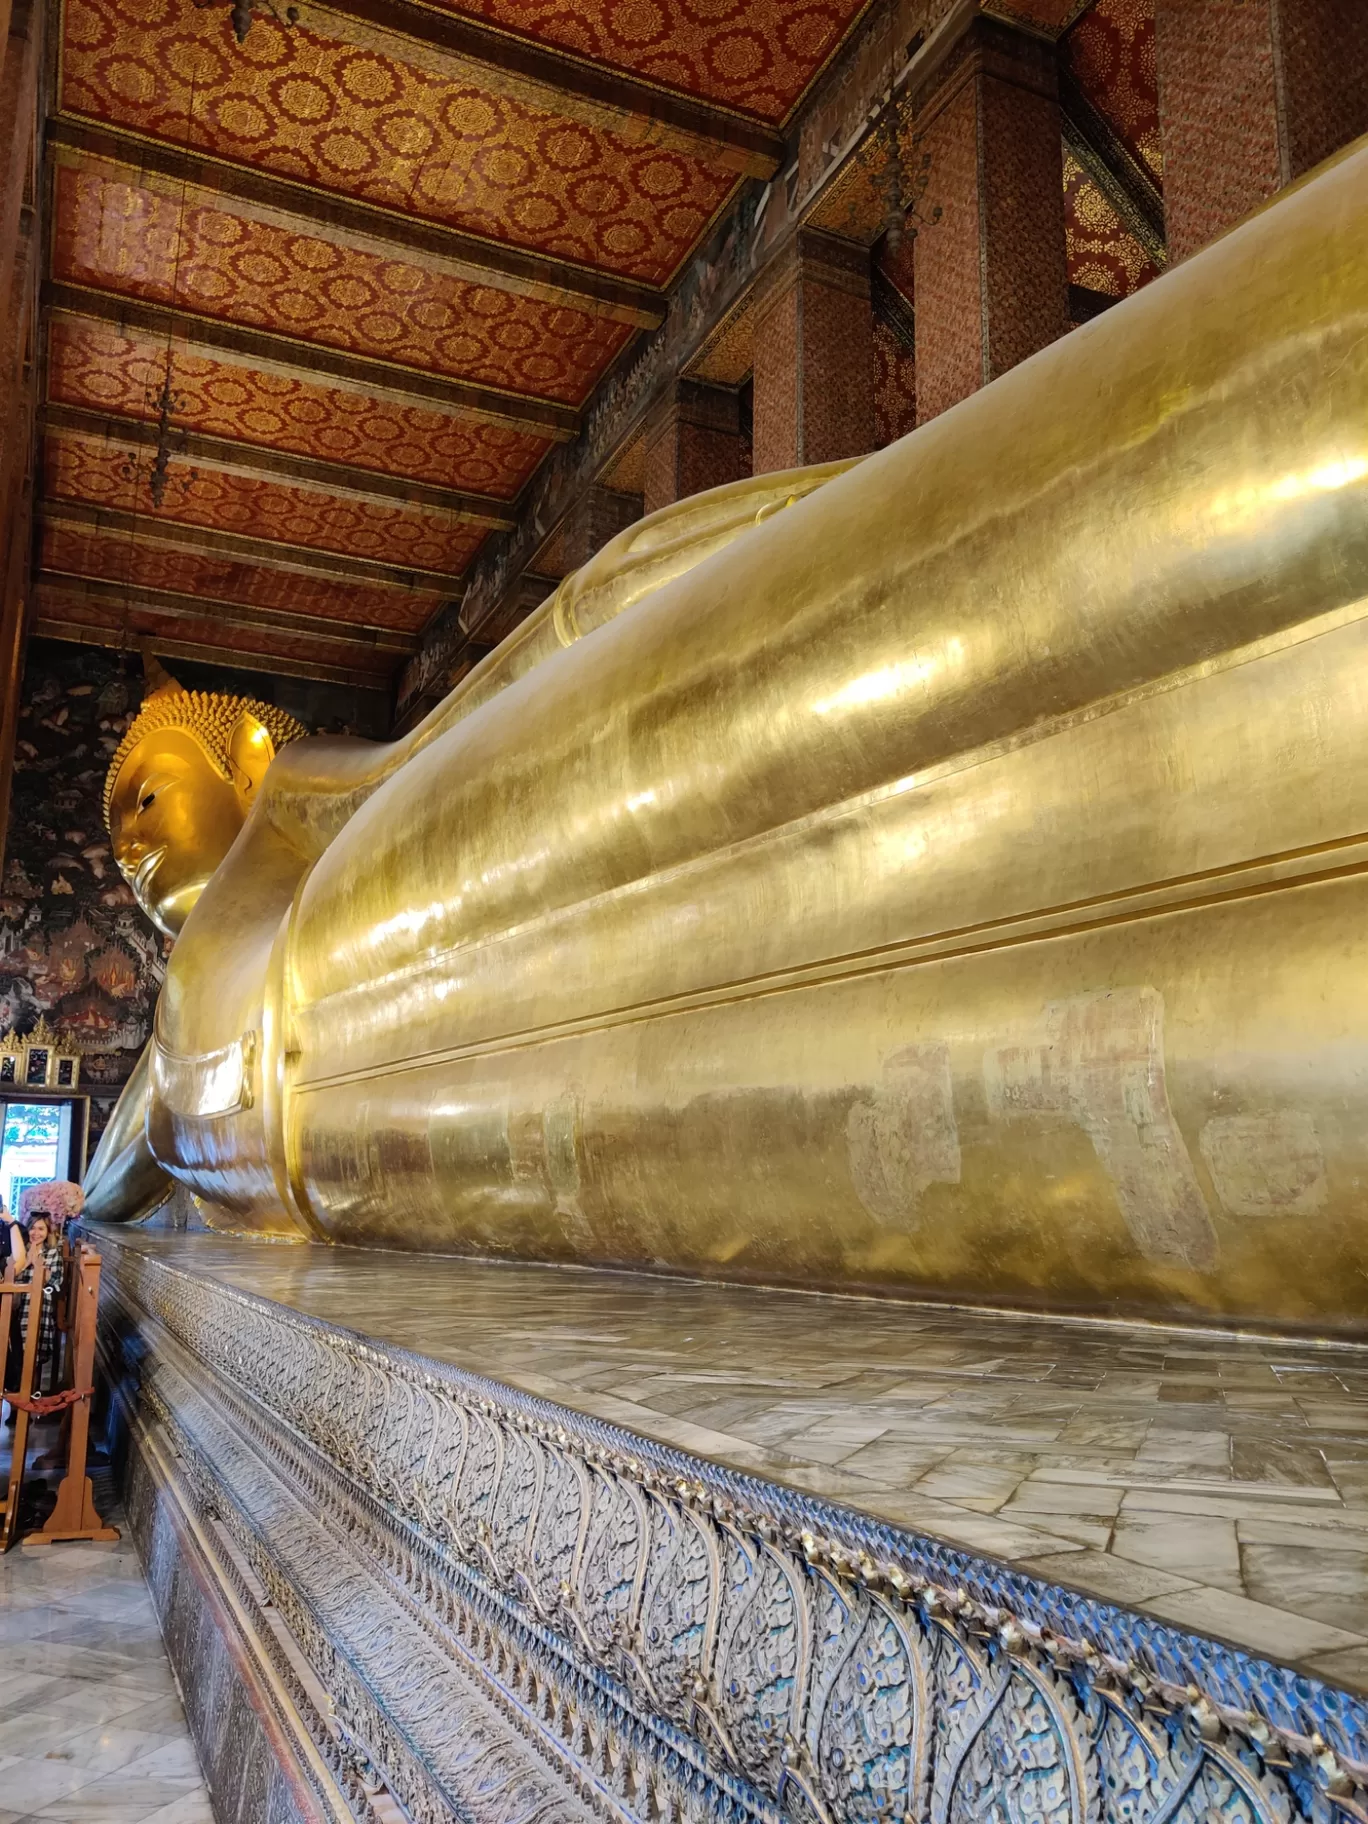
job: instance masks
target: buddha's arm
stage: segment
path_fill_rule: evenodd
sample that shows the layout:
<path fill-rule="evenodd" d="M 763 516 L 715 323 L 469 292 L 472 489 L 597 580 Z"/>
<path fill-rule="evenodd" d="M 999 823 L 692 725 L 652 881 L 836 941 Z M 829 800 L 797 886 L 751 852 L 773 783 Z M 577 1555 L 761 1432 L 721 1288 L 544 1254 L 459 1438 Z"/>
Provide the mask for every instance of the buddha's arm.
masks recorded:
<path fill-rule="evenodd" d="M 271 767 L 255 817 L 270 820 L 301 855 L 315 861 L 370 795 L 425 749 L 536 668 L 692 570 L 751 530 L 856 466 L 858 458 L 746 478 L 668 506 L 627 528 L 570 577 L 407 735 L 390 745 L 338 739 L 303 740 L 286 748 Z"/>
<path fill-rule="evenodd" d="M 85 1213 L 97 1221 L 134 1221 L 148 1215 L 167 1199 L 174 1187 L 173 1181 L 154 1158 L 147 1139 L 147 1115 L 151 1096 L 150 1069 L 152 1041 L 148 1042 L 124 1090 L 87 1171 L 85 1182 Z"/>

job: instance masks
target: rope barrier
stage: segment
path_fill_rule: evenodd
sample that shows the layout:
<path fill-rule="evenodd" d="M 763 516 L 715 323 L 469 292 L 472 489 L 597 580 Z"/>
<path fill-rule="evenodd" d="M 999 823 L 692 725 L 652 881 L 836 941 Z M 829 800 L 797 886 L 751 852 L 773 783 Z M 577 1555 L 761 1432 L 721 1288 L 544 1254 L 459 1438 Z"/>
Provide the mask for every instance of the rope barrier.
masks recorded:
<path fill-rule="evenodd" d="M 44 1417 L 63 1410 L 92 1395 L 95 1389 L 91 1386 L 79 1389 L 70 1389 L 46 1396 L 37 1395 L 25 1396 L 16 1392 L 4 1391 L 1 1397 L 15 1409 L 24 1411 L 35 1417 Z"/>

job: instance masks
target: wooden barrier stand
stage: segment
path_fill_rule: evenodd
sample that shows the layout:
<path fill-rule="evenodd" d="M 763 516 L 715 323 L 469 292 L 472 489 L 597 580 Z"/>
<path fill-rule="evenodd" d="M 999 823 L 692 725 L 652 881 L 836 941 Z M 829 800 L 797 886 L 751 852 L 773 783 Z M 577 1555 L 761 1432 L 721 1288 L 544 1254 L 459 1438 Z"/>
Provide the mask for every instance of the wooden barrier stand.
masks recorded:
<path fill-rule="evenodd" d="M 70 1388 L 50 1396 L 35 1396 L 32 1391 L 38 1332 L 38 1302 L 31 1302 L 18 1389 L 5 1389 L 5 1397 L 17 1410 L 11 1469 L 0 1531 L 0 1550 L 8 1551 L 16 1540 L 26 1461 L 30 1417 L 66 1412 L 66 1472 L 58 1488 L 56 1504 L 44 1527 L 24 1539 L 25 1550 L 71 1540 L 116 1541 L 118 1530 L 105 1524 L 95 1508 L 92 1484 L 86 1473 L 101 1264 L 99 1254 L 82 1242 L 74 1250 L 68 1329 Z M 8 1271 L 0 1286 L 0 1362 L 6 1360 L 11 1321 L 19 1298 L 41 1301 L 44 1272 L 43 1262 L 36 1260 L 31 1281 L 16 1285 Z"/>
<path fill-rule="evenodd" d="M 8 1551 L 16 1540 L 27 1453 L 31 1397 L 40 1324 L 35 1319 L 27 1323 L 18 1389 L 5 1389 L 5 1396 L 17 1410 L 9 1479 L 3 1508 L 0 1512 L 0 1551 Z M 31 1317 L 39 1309 L 45 1276 L 44 1264 L 41 1257 L 34 1262 L 31 1279 L 21 1284 L 14 1281 L 12 1257 L 7 1263 L 4 1278 L 0 1282 L 0 1379 L 7 1371 L 12 1322 L 18 1319 L 20 1301 L 28 1298 Z"/>

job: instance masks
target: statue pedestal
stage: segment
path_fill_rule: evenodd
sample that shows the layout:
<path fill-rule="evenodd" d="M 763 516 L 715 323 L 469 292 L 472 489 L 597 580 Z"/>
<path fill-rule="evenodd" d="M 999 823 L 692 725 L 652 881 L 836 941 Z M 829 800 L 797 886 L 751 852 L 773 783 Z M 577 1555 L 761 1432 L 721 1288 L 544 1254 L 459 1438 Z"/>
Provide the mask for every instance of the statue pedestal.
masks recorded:
<path fill-rule="evenodd" d="M 882 1824 L 1018 1817 L 1077 1824 L 1358 1817 L 1368 1770 L 1368 1704 L 1348 1688 L 1368 1674 L 1362 1583 L 1327 1621 L 1320 1598 L 1283 1610 L 1227 1588 L 1221 1642 L 1181 1625 L 1209 1623 L 1220 1588 L 1106 1548 L 1143 1531 L 1124 1504 L 1149 1493 L 1202 1522 L 1222 1513 L 1201 1389 L 1300 1372 L 1333 1375 L 1346 1408 L 1362 1351 L 963 1312 L 353 1251 L 246 1247 L 212 1237 L 104 1230 L 103 1355 L 126 1448 L 128 1504 L 220 1820 L 604 1818 Z M 1225 1479 L 1232 1504 L 1334 1536 L 1359 1563 L 1368 1519 L 1333 1481 L 1277 1484 L 1271 1408 L 1254 1405 L 1268 1449 L 1262 1478 Z M 1170 1434 L 1188 1439 L 1193 1463 L 1145 1452 Z M 978 1445 L 951 1444 L 934 1475 L 918 1468 L 961 1425 Z M 1119 1389 L 1102 1398 L 1108 1374 L 1134 1382 L 1130 1434 Z M 1105 1600 L 1129 1575 L 1137 1608 Z"/>

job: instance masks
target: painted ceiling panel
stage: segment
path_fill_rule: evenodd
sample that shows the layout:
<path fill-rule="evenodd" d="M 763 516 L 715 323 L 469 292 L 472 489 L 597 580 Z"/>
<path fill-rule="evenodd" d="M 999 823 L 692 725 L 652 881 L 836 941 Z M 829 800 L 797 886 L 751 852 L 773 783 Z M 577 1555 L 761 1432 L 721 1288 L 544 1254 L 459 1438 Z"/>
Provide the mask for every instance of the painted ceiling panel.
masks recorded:
<path fill-rule="evenodd" d="M 449 10 L 481 18 L 520 35 L 525 35 L 769 121 L 781 121 L 865 7 L 866 0 L 700 0 L 468 0 L 461 4 L 440 0 Z"/>
<path fill-rule="evenodd" d="M 112 618 L 109 606 L 58 586 L 43 584 L 36 593 L 38 615 L 72 625 L 127 635 L 131 642 L 145 636 L 157 641 L 181 641 L 289 660 L 313 666 L 342 666 L 349 670 L 374 672 L 378 679 L 385 679 L 393 667 L 393 655 L 370 655 L 363 648 L 314 639 L 276 629 L 232 626 L 212 616 L 169 616 L 139 608 L 135 600 L 125 613 Z"/>
<path fill-rule="evenodd" d="M 513 498 L 549 447 L 546 441 L 510 427 L 398 403 L 280 373 L 264 372 L 247 361 L 171 351 L 176 424 L 181 428 L 299 455 L 350 464 L 411 479 Z M 144 335 L 127 335 L 96 321 L 55 319 L 50 336 L 47 391 L 51 400 L 153 421 L 157 415 L 157 398 L 167 372 L 167 344 Z"/>
<path fill-rule="evenodd" d="M 224 9 L 198 9 L 192 0 L 67 0 L 62 55 L 62 105 L 67 110 L 488 237 L 655 283 L 668 282 L 737 181 L 734 171 L 662 147 L 634 144 L 623 135 L 540 109 L 505 94 L 400 60 L 375 46 L 322 37 L 302 24 L 288 28 L 263 11 L 240 48 Z"/>
<path fill-rule="evenodd" d="M 40 564 L 44 571 L 179 593 L 243 606 L 343 619 L 366 625 L 416 629 L 424 625 L 445 597 L 438 591 L 338 582 L 155 543 L 155 526 L 139 537 L 51 522 L 42 528 Z"/>
<path fill-rule="evenodd" d="M 627 327 L 593 315 L 435 273 L 421 264 L 385 259 L 311 235 L 298 234 L 207 205 L 191 206 L 120 178 L 65 166 L 58 169 L 53 268 L 57 280 L 181 307 L 200 314 L 515 392 L 579 404 L 631 333 Z"/>
<path fill-rule="evenodd" d="M 139 449 L 136 469 L 127 450 L 97 439 L 64 432 L 47 435 L 44 473 L 49 496 L 196 526 L 456 576 L 482 541 L 482 531 L 448 514 L 405 506 L 375 503 L 299 484 L 289 485 L 180 460 L 172 462 L 170 482 L 162 508 L 155 507 L 148 488 L 149 452 Z"/>

